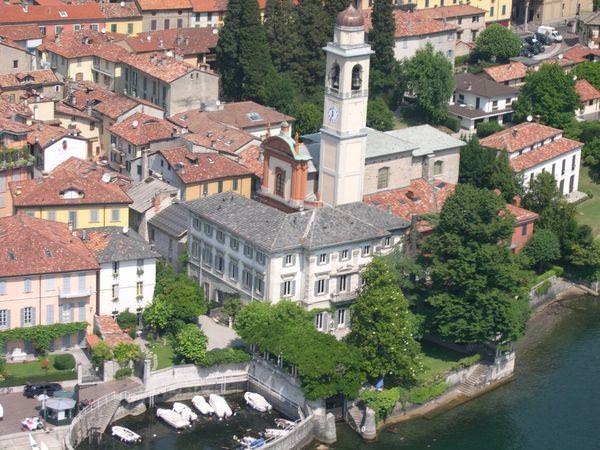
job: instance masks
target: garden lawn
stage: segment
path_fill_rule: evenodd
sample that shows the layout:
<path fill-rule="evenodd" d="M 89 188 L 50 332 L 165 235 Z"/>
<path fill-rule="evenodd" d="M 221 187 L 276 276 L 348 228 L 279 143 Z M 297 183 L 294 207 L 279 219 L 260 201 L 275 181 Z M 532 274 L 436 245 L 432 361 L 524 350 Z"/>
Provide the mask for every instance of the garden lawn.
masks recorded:
<path fill-rule="evenodd" d="M 423 383 L 434 378 L 439 375 L 442 375 L 449 371 L 458 365 L 463 358 L 468 357 L 469 356 L 426 341 L 421 341 L 421 347 L 423 354 L 423 359 L 425 370 L 419 377 L 419 381 Z"/>
<path fill-rule="evenodd" d="M 23 363 L 6 364 L 7 377 L 25 377 L 29 376 L 33 377 L 42 376 L 47 373 L 42 369 L 41 363 L 42 357 L 35 361 Z M 66 372 L 57 370 L 54 366 L 54 360 L 56 355 L 50 355 L 46 358 L 49 360 L 49 369 L 47 372 L 48 375 Z M 76 376 L 72 377 L 76 379 Z"/>
<path fill-rule="evenodd" d="M 584 201 L 577 206 L 577 211 L 576 220 L 582 225 L 589 225 L 593 231 L 593 235 L 597 237 L 600 236 L 600 184 L 593 182 L 589 175 L 589 167 L 581 166 L 580 177 L 579 190 L 583 192 L 590 192 L 593 196 L 593 198 Z"/>
<path fill-rule="evenodd" d="M 157 366 L 155 370 L 173 366 L 174 356 L 174 351 L 171 345 L 166 341 L 158 341 L 148 344 L 148 349 L 154 353 L 157 357 Z"/>

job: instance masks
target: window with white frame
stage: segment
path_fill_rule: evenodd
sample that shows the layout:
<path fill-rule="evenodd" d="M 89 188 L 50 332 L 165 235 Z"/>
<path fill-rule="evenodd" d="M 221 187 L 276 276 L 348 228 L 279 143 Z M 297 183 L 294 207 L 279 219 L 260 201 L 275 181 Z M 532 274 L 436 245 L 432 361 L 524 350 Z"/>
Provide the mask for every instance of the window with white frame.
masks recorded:
<path fill-rule="evenodd" d="M 136 295 L 139 299 L 140 298 L 143 296 L 143 282 L 139 281 L 136 284 Z"/>
<path fill-rule="evenodd" d="M 324 313 L 320 312 L 316 314 L 315 319 L 315 326 L 317 330 L 323 330 L 324 324 Z"/>
<path fill-rule="evenodd" d="M 383 239 L 383 246 L 385 247 L 389 247 L 391 244 L 391 238 L 392 237 L 388 236 Z"/>
<path fill-rule="evenodd" d="M 254 284 L 255 293 L 261 297 L 264 295 L 264 280 L 262 276 L 256 274 Z"/>
<path fill-rule="evenodd" d="M 231 260 L 229 263 L 229 278 L 233 280 L 237 281 L 238 277 L 238 264 L 236 260 Z"/>
<path fill-rule="evenodd" d="M 346 310 L 345 308 L 341 308 L 337 310 L 337 323 L 338 327 L 341 327 L 345 326 L 346 322 Z"/>
<path fill-rule="evenodd" d="M 99 213 L 98 209 L 91 209 L 89 212 L 89 220 L 91 223 L 95 223 L 99 222 Z"/>
<path fill-rule="evenodd" d="M 349 259 L 349 257 L 350 253 L 348 249 L 343 249 L 345 250 L 340 251 L 340 260 L 344 261 Z"/>
<path fill-rule="evenodd" d="M 0 295 L 6 295 L 7 291 L 7 282 L 4 280 L 0 280 Z"/>
<path fill-rule="evenodd" d="M 364 245 L 362 249 L 362 256 L 369 256 L 371 253 L 371 247 L 368 243 L 367 245 Z"/>
<path fill-rule="evenodd" d="M 34 311 L 33 307 L 27 307 L 23 308 L 23 325 L 26 326 L 30 325 L 34 325 Z"/>
<path fill-rule="evenodd" d="M 202 263 L 204 266 L 211 267 L 213 262 L 212 259 L 212 247 L 207 245 L 203 245 L 205 246 L 202 249 Z"/>
<path fill-rule="evenodd" d="M 63 323 L 69 323 L 71 320 L 71 315 L 70 304 L 66 303 L 60 305 L 60 322 Z"/>
<path fill-rule="evenodd" d="M 230 248 L 235 251 L 238 251 L 239 249 L 239 242 L 237 239 L 231 238 L 230 239 Z"/>
<path fill-rule="evenodd" d="M 120 221 L 120 210 L 118 209 L 112 209 L 111 212 L 111 220 L 112 222 L 116 222 Z"/>
<path fill-rule="evenodd" d="M 284 256 L 284 266 L 290 266 L 294 265 L 294 255 L 292 254 L 288 254 Z"/>
<path fill-rule="evenodd" d="M 338 276 L 338 292 L 347 292 L 349 288 L 350 282 L 349 278 L 351 277 L 347 274 L 342 275 Z"/>
<path fill-rule="evenodd" d="M 221 243 L 224 243 L 225 241 L 225 236 L 223 231 L 221 230 L 216 230 L 216 240 Z"/>
<path fill-rule="evenodd" d="M 322 265 L 327 263 L 329 258 L 327 253 L 320 253 L 318 257 L 318 264 Z"/>
<path fill-rule="evenodd" d="M 0 309 L 0 328 L 8 328 L 9 326 L 9 311 L 6 309 Z"/>
<path fill-rule="evenodd" d="M 113 284 L 112 287 L 112 299 L 114 300 L 118 299 L 119 295 L 119 285 L 117 284 Z"/>
<path fill-rule="evenodd" d="M 326 293 L 327 291 L 327 279 L 321 278 L 323 279 L 317 279 L 315 282 L 315 295 L 322 295 Z"/>
<path fill-rule="evenodd" d="M 243 286 L 247 289 L 251 289 L 252 288 L 253 278 L 252 272 L 246 268 L 245 267 L 242 271 L 242 282 Z"/>
<path fill-rule="evenodd" d="M 199 219 L 194 217 L 193 220 L 193 228 L 198 231 L 200 231 L 201 227 L 201 223 L 200 223 Z"/>
<path fill-rule="evenodd" d="M 281 296 L 284 297 L 290 297 L 294 295 L 295 291 L 295 281 L 293 280 L 287 280 L 281 283 Z"/>
<path fill-rule="evenodd" d="M 24 280 L 24 286 L 23 291 L 24 293 L 28 293 L 32 292 L 32 281 L 30 277 L 25 277 Z"/>
<path fill-rule="evenodd" d="M 223 273 L 224 269 L 224 264 L 225 260 L 224 259 L 224 255 L 221 253 L 216 253 L 215 258 L 215 262 L 214 267 L 217 272 L 222 273 Z"/>
<path fill-rule="evenodd" d="M 113 261 L 112 266 L 113 276 L 115 276 L 115 277 L 119 275 L 119 261 Z"/>
<path fill-rule="evenodd" d="M 263 253 L 259 251 L 256 251 L 256 261 L 261 265 L 265 265 L 266 261 L 266 255 Z"/>
<path fill-rule="evenodd" d="M 252 259 L 253 257 L 253 248 L 250 246 L 246 244 L 244 244 L 243 253 L 247 258 Z"/>
<path fill-rule="evenodd" d="M 204 226 L 204 233 L 208 236 L 212 236 L 212 226 L 207 223 L 205 223 Z"/>

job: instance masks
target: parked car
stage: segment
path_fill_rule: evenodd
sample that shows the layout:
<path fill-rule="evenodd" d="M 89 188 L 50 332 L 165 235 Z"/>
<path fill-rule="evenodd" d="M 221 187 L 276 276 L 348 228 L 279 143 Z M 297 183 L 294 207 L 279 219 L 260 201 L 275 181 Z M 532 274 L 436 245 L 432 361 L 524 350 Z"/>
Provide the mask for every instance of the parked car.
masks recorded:
<path fill-rule="evenodd" d="M 551 42 L 562 42 L 564 38 L 560 34 L 554 27 L 548 26 L 539 26 L 537 30 L 537 33 L 543 34 L 548 36 L 551 40 Z"/>
<path fill-rule="evenodd" d="M 520 52 L 519 55 L 520 56 L 528 58 L 530 58 L 534 55 L 533 54 L 528 48 L 529 47 L 523 47 Z"/>
<path fill-rule="evenodd" d="M 546 45 L 551 45 L 553 41 L 552 40 L 549 35 L 544 34 L 540 33 L 535 33 L 535 36 L 536 38 L 541 44 Z"/>
<path fill-rule="evenodd" d="M 56 391 L 62 390 L 62 386 L 57 383 L 42 383 L 30 384 L 28 383 L 25 387 L 23 392 L 24 396 L 28 398 L 32 398 L 42 394 L 45 394 L 50 397 L 53 397 Z"/>

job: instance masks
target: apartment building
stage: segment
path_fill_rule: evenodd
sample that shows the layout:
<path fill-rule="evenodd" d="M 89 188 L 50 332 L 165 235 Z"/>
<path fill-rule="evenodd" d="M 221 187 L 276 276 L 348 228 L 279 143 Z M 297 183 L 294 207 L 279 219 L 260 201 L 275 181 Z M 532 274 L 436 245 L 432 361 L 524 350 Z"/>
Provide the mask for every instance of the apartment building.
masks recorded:
<path fill-rule="evenodd" d="M 600 115 L 600 91 L 587 81 L 582 79 L 576 81 L 575 89 L 581 101 L 581 108 L 575 111 L 576 118 L 580 121 L 595 121 L 599 119 Z"/>
<path fill-rule="evenodd" d="M 494 82 L 518 88 L 524 85 L 528 69 L 526 65 L 521 62 L 511 62 L 509 63 L 491 67 L 484 68 L 483 73 Z"/>
<path fill-rule="evenodd" d="M 29 151 L 27 140 L 27 136 L 29 132 L 29 127 L 24 124 L 0 117 L 0 217 L 9 216 L 13 214 L 12 198 L 7 184 L 11 181 L 19 181 L 31 179 L 33 176 L 33 164 L 34 160 Z"/>
<path fill-rule="evenodd" d="M 190 26 L 190 18 L 192 10 L 191 3 L 187 0 L 174 0 L 166 2 L 159 0 L 135 0 L 136 4 L 142 15 L 142 31 L 148 31 L 165 30 L 173 28 L 186 28 Z"/>
<path fill-rule="evenodd" d="M 170 264 L 178 270 L 182 269 L 186 264 L 182 262 L 182 258 L 187 252 L 187 238 L 190 214 L 186 207 L 180 203 L 174 203 L 157 214 L 148 221 L 148 240 L 153 245 L 155 250 L 161 255 L 165 263 Z"/>

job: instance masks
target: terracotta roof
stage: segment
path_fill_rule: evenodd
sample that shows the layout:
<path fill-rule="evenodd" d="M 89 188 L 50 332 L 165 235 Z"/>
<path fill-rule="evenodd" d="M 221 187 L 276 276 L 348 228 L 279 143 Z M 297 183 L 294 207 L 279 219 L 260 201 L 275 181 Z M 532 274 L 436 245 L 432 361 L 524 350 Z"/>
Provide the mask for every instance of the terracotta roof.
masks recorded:
<path fill-rule="evenodd" d="M 439 212 L 448 196 L 453 193 L 456 185 L 438 180 L 433 186 L 422 178 L 419 179 L 413 180 L 409 186 L 403 188 L 393 189 L 365 195 L 363 201 L 374 206 L 404 219 L 410 221 L 413 215 L 421 215 Z"/>
<path fill-rule="evenodd" d="M 241 129 L 250 128 L 260 126 L 275 125 L 285 121 L 289 122 L 295 120 L 294 118 L 269 107 L 261 105 L 252 101 L 241 101 L 243 102 L 224 103 L 223 109 L 215 111 L 207 111 L 207 115 L 212 119 Z"/>
<path fill-rule="evenodd" d="M 26 48 L 25 48 L 17 43 L 9 39 L 5 38 L 1 37 L 3 38 L 0 38 L 0 46 L 4 46 L 9 47 L 22 52 L 27 52 Z"/>
<path fill-rule="evenodd" d="M 87 334 L 85 340 L 86 338 L 86 342 L 89 349 L 92 349 L 101 342 L 101 340 L 97 335 L 93 334 Z"/>
<path fill-rule="evenodd" d="M 152 52 L 168 50 L 174 50 L 183 55 L 187 55 L 201 53 L 208 53 L 215 48 L 218 40 L 218 36 L 211 27 L 204 27 L 202 28 L 177 28 L 165 30 L 143 32 L 134 37 L 127 38 L 125 42 L 136 53 Z"/>
<path fill-rule="evenodd" d="M 223 12 L 227 10 L 228 0 L 190 0 L 192 7 L 193 12 Z M 267 0 L 263 0 L 258 3 L 265 3 Z"/>
<path fill-rule="evenodd" d="M 69 5 L 65 4 L 44 6 L 28 5 L 25 11 L 23 6 L 4 5 L 0 5 L 0 24 L 22 24 L 41 23 L 48 22 L 57 23 L 76 20 L 81 21 L 101 20 L 105 18 L 99 3 L 88 3 L 86 4 L 75 4 Z"/>
<path fill-rule="evenodd" d="M 533 122 L 525 122 L 506 129 L 486 137 L 480 140 L 481 145 L 486 147 L 495 148 L 499 150 L 505 150 L 511 153 L 515 152 L 539 142 L 542 142 L 547 139 L 552 138 L 562 133 L 559 129 L 553 128 Z"/>
<path fill-rule="evenodd" d="M 85 108 L 79 109 L 72 106 L 68 104 L 64 101 L 60 101 L 55 104 L 55 114 L 60 114 L 68 116 L 77 117 L 86 119 L 90 120 L 94 120 L 94 116 L 87 114 L 87 113 Z"/>
<path fill-rule="evenodd" d="M 4 74 L 0 74 L 0 89 L 12 88 L 16 87 L 19 88 L 34 85 L 52 85 L 61 84 L 61 83 L 56 76 L 53 71 L 49 69 L 42 70 Z"/>
<path fill-rule="evenodd" d="M 99 267 L 93 256 L 81 241 L 70 232 L 66 224 L 29 217 L 23 213 L 8 217 L 0 218 L 0 273 L 0 277 L 55 273 L 98 269 Z"/>
<path fill-rule="evenodd" d="M 153 77 L 163 81 L 169 83 L 193 71 L 198 69 L 188 64 L 173 57 L 158 53 L 144 53 L 140 54 L 132 54 L 121 57 L 121 61 Z"/>
<path fill-rule="evenodd" d="M 186 9 L 190 9 L 191 7 L 189 0 L 171 0 L 167 1 L 163 0 L 136 0 L 139 6 L 142 11 L 151 10 L 167 10 Z"/>
<path fill-rule="evenodd" d="M 123 114 L 137 106 L 139 102 L 122 94 L 111 91 L 100 85 L 90 82 L 83 82 L 75 86 L 74 90 L 66 97 L 65 102 L 71 106 L 81 110 L 85 109 L 90 104 L 94 110 L 112 119 L 116 119 Z"/>
<path fill-rule="evenodd" d="M 229 158 L 215 153 L 198 153 L 192 152 L 183 147 L 175 147 L 177 148 L 161 149 L 159 152 L 175 170 L 180 179 L 186 184 L 239 176 L 251 175 L 252 171 L 246 167 L 233 161 Z M 177 169 L 180 164 L 181 168 Z"/>
<path fill-rule="evenodd" d="M 67 136 L 76 139 L 86 139 L 83 137 L 78 135 L 78 131 L 69 130 L 60 126 L 50 125 L 39 122 L 31 126 L 27 139 L 28 143 L 32 145 L 37 144 L 43 148 Z"/>
<path fill-rule="evenodd" d="M 27 118 L 32 116 L 32 112 L 26 104 L 20 103 L 14 103 L 10 102 L 5 98 L 0 96 L 0 117 L 3 117 L 11 119 L 15 115 Z"/>
<path fill-rule="evenodd" d="M 128 54 L 126 50 L 115 44 L 115 40 L 121 36 L 114 34 L 102 33 L 89 29 L 75 31 L 64 31 L 60 35 L 53 38 L 49 37 L 45 39 L 43 44 L 39 48 L 43 51 L 49 51 L 70 59 L 79 57 L 96 56 L 112 62 L 117 62 L 122 57 Z"/>
<path fill-rule="evenodd" d="M 14 41 L 18 41 L 32 39 L 39 39 L 43 38 L 43 34 L 40 28 L 37 24 L 32 24 L 28 25 L 24 24 L 18 24 L 20 25 L 4 26 L 0 26 L 0 36 L 5 37 Z"/>
<path fill-rule="evenodd" d="M 140 17 L 140 19 L 142 15 L 140 11 L 139 11 L 135 2 L 126 2 L 112 3 L 100 3 L 100 8 L 105 17 L 109 19 L 123 18 Z"/>
<path fill-rule="evenodd" d="M 499 83 L 501 83 L 512 80 L 520 79 L 525 77 L 527 73 L 527 66 L 521 62 L 512 62 L 496 66 L 484 68 L 484 72 L 493 80 Z"/>
<path fill-rule="evenodd" d="M 146 145 L 152 142 L 171 139 L 174 132 L 178 132 L 178 127 L 165 120 L 158 119 L 141 113 L 135 113 L 130 116 L 121 122 L 115 124 L 110 128 L 110 132 L 137 146 Z"/>
<path fill-rule="evenodd" d="M 463 92 L 469 92 L 474 95 L 491 98 L 492 97 L 516 96 L 519 91 L 518 88 L 498 83 L 488 78 L 481 74 L 474 74 L 467 72 L 454 75 L 455 83 L 455 90 Z"/>
<path fill-rule="evenodd" d="M 432 8 L 418 9 L 412 13 L 424 18 L 435 19 L 455 18 L 459 17 L 479 15 L 485 15 L 486 11 L 483 9 L 466 4 L 459 5 L 444 6 Z"/>
<path fill-rule="evenodd" d="M 100 204 L 128 204 L 132 201 L 116 182 L 118 174 L 114 175 L 108 182 L 102 181 L 102 176 L 106 173 L 112 174 L 111 172 L 103 169 L 91 163 L 71 157 L 53 170 L 47 178 L 39 178 L 30 180 L 9 182 L 9 186 L 15 206 L 81 205 Z M 68 199 L 62 198 L 62 193 L 68 190 L 80 191 L 80 198 Z"/>
<path fill-rule="evenodd" d="M 263 176 L 263 172 L 264 160 L 262 152 L 259 146 L 251 146 L 243 150 L 238 153 L 239 159 L 239 163 L 243 165 L 253 172 L 256 177 L 262 180 Z"/>
<path fill-rule="evenodd" d="M 580 98 L 580 102 L 586 102 L 590 100 L 599 99 L 600 97 L 600 91 L 597 89 L 586 80 L 577 80 L 575 87 L 576 91 Z"/>
<path fill-rule="evenodd" d="M 122 331 L 115 320 L 111 316 L 95 315 L 94 320 L 95 324 L 102 339 L 109 347 L 113 347 L 120 343 L 132 343 L 133 339 L 129 335 Z"/>
<path fill-rule="evenodd" d="M 395 28 L 395 38 L 399 38 L 415 36 L 429 35 L 458 29 L 457 26 L 440 20 L 432 19 L 412 13 L 399 10 L 394 10 Z M 368 34 L 371 27 L 371 10 L 363 11 L 365 18 L 365 29 Z"/>
<path fill-rule="evenodd" d="M 600 56 L 600 49 L 593 49 L 580 45 L 582 44 L 578 44 L 563 52 L 563 57 L 571 60 L 576 59 L 587 59 L 588 56 L 596 56 L 596 57 Z"/>
<path fill-rule="evenodd" d="M 541 146 L 516 157 L 510 159 L 511 164 L 515 171 L 519 172 L 526 169 L 534 167 L 544 162 L 582 147 L 582 143 L 565 138 L 561 138 Z"/>
<path fill-rule="evenodd" d="M 26 135 L 30 130 L 30 126 L 22 123 L 11 120 L 6 118 L 0 117 L 0 133 L 5 132 L 10 132 L 14 134 Z"/>
<path fill-rule="evenodd" d="M 532 211 L 510 204 L 507 204 L 506 207 L 507 209 L 515 218 L 516 223 L 519 224 L 526 222 L 530 222 L 538 219 L 539 215 Z"/>

